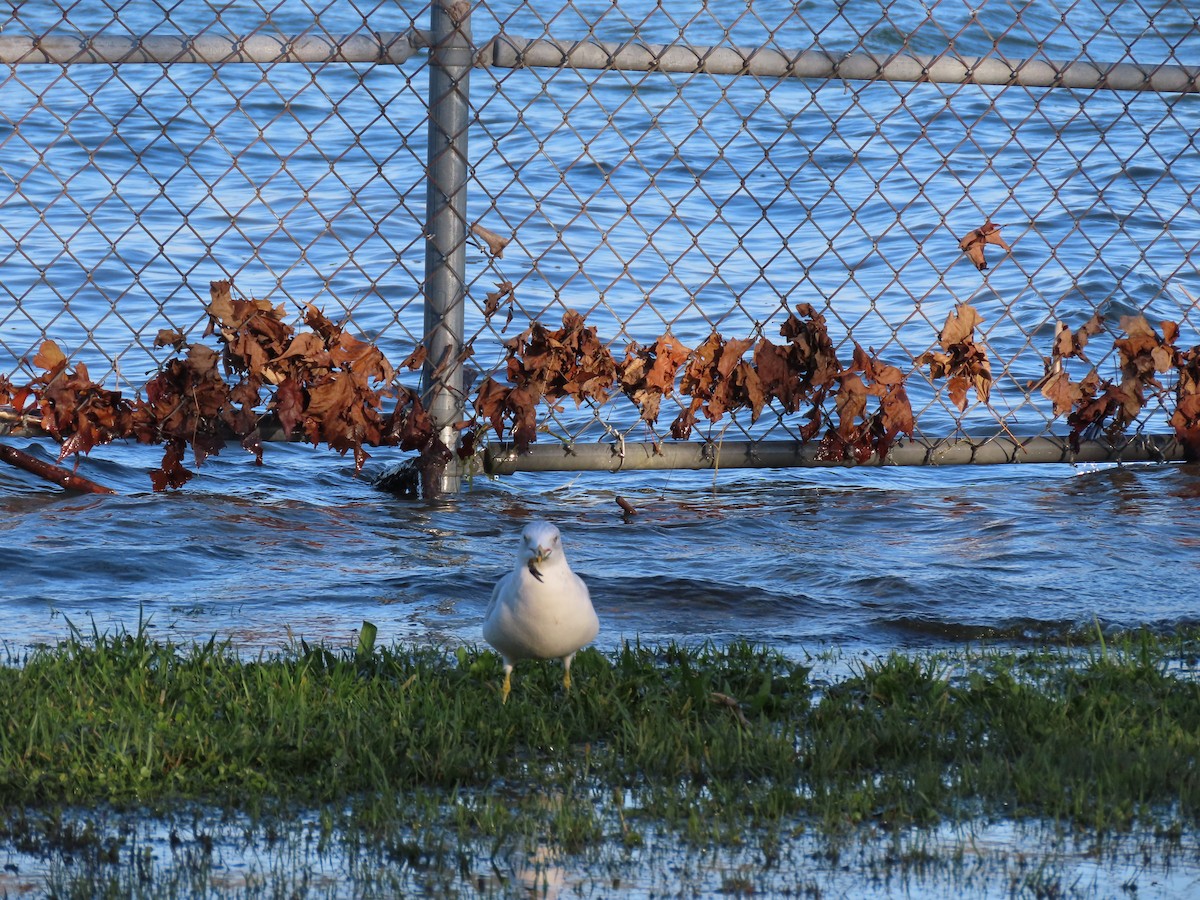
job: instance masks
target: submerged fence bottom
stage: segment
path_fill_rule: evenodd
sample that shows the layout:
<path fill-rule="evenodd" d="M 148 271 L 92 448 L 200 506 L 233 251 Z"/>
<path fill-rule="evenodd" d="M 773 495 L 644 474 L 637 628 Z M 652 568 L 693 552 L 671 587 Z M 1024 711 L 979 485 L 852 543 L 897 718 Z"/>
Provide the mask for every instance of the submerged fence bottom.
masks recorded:
<path fill-rule="evenodd" d="M 745 441 L 656 443 L 646 442 L 540 445 L 520 454 L 511 444 L 488 447 L 484 454 L 484 471 L 489 475 L 504 475 L 519 472 L 652 470 L 671 469 L 706 470 L 756 468 L 882 466 L 937 466 L 1039 463 L 1064 463 L 1185 462 L 1185 448 L 1171 435 L 1141 435 L 1119 444 L 1096 440 L 1082 441 L 1074 449 L 1069 439 L 1058 437 L 968 437 L 910 441 L 893 446 L 882 460 L 875 457 L 865 463 L 821 457 L 819 444 L 794 441 Z"/>

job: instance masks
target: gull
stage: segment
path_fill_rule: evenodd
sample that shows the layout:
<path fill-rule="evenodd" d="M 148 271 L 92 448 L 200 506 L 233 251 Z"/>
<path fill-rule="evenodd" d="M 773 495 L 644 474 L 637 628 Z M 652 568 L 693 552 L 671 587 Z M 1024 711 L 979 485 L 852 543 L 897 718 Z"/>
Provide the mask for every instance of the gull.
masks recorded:
<path fill-rule="evenodd" d="M 522 659 L 562 659 L 564 667 L 563 686 L 569 692 L 571 662 L 576 652 L 595 638 L 599 630 L 599 622 L 585 584 L 570 568 L 563 550 L 559 529 L 548 521 L 534 521 L 523 529 L 515 569 L 496 582 L 485 616 L 482 633 L 486 641 L 500 653 L 504 662 L 502 702 L 506 703 L 511 689 L 511 674 L 515 663 Z"/>

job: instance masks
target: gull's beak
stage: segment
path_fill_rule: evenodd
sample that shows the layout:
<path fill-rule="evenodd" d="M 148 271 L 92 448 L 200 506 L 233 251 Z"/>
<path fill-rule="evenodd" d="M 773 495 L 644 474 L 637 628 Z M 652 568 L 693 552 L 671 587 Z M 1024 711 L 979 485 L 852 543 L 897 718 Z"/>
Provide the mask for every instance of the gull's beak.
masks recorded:
<path fill-rule="evenodd" d="M 530 560 L 528 564 L 528 569 L 531 575 L 540 582 L 544 581 L 542 575 L 536 567 L 537 564 L 546 560 L 551 554 L 550 550 L 539 546 L 535 554 Z"/>

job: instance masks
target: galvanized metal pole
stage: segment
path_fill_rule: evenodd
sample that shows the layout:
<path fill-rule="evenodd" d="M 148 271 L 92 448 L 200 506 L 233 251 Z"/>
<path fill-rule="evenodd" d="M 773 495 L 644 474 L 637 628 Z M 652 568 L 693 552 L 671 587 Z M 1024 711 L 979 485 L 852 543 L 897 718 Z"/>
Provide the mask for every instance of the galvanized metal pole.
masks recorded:
<path fill-rule="evenodd" d="M 465 0 L 434 0 L 431 11 L 425 279 L 424 288 L 424 335 L 427 357 L 423 370 L 422 395 L 438 435 L 447 447 L 453 449 L 457 437 L 453 425 L 463 418 L 464 403 L 461 355 L 464 339 L 467 173 L 469 115 L 469 73 L 474 62 L 469 19 L 470 3 Z M 425 497 L 461 489 L 461 469 L 454 455 L 440 476 L 440 484 L 422 484 Z M 423 466 L 423 479 L 435 477 Z"/>

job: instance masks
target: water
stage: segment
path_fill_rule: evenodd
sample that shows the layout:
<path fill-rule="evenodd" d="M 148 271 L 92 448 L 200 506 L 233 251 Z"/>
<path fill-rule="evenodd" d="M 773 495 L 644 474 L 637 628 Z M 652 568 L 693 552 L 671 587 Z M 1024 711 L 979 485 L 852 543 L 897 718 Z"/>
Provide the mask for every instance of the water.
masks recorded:
<path fill-rule="evenodd" d="M 1007 643 L 1060 636 L 1071 630 L 1149 625 L 1162 630 L 1198 622 L 1194 581 L 1199 561 L 1191 526 L 1200 512 L 1200 471 L 1178 466 L 836 472 L 678 473 L 624 476 L 519 476 L 492 483 L 479 478 L 463 495 L 435 504 L 401 499 L 379 491 L 337 456 L 302 447 L 271 446 L 263 469 L 231 452 L 207 461 L 185 491 L 164 495 L 149 493 L 144 481 L 153 451 L 120 447 L 94 452 L 88 474 L 121 490 L 121 497 L 69 496 L 14 470 L 0 470 L 0 569 L 4 574 L 6 639 L 12 647 L 58 640 L 74 626 L 110 631 L 148 620 L 154 634 L 178 641 L 228 639 L 248 652 L 280 650 L 292 637 L 350 647 L 364 618 L 378 625 L 382 640 L 479 644 L 479 625 L 493 582 L 513 564 L 518 532 L 528 518 L 547 517 L 562 526 L 571 563 L 590 585 L 603 626 L 597 645 L 610 650 L 625 640 L 761 640 L 796 655 L 929 648 L 965 642 Z M 619 493 L 639 510 L 627 518 L 614 500 Z"/>
<path fill-rule="evenodd" d="M 473 643 L 492 583 L 508 568 L 522 522 L 539 515 L 562 526 L 574 567 L 589 581 L 604 625 L 597 644 L 609 650 L 624 640 L 765 640 L 793 654 L 880 652 L 974 641 L 1025 641 L 1093 627 L 1193 624 L 1197 472 L 1186 467 L 677 473 L 479 478 L 464 495 L 434 504 L 395 499 L 370 484 L 398 456 L 379 450 L 363 478 L 335 453 L 272 445 L 261 469 L 230 447 L 179 494 L 151 495 L 146 474 L 159 451 L 125 445 L 95 450 L 81 471 L 121 492 L 117 498 L 68 496 L 13 469 L 0 469 L 0 566 L 6 642 L 18 649 L 89 629 L 149 628 L 175 640 L 226 638 L 250 651 L 278 649 L 294 637 L 347 646 L 365 618 L 389 641 Z M 825 312 L 843 358 L 854 340 L 906 365 L 930 345 L 954 301 L 970 298 L 984 315 L 996 373 L 992 410 L 976 403 L 963 417 L 910 371 L 910 391 L 923 435 L 995 427 L 998 413 L 1018 435 L 1044 431 L 1047 402 L 1024 391 L 1041 372 L 1058 317 L 1079 325 L 1095 310 L 1183 321 L 1182 348 L 1195 341 L 1197 203 L 1196 98 L 918 86 L 783 83 L 586 73 L 476 71 L 470 216 L 516 236 L 501 266 L 472 255 L 468 329 L 484 372 L 502 358 L 501 343 L 535 317 L 554 325 L 566 306 L 582 309 L 618 352 L 629 339 L 650 343 L 667 325 L 691 345 L 711 330 L 776 337 L 785 302 L 811 302 Z M 257 69 L 126 67 L 116 81 L 105 67 L 23 68 L 0 87 L 1 206 L 0 371 L 28 378 L 28 357 L 51 336 L 108 385 L 134 393 L 168 352 L 149 346 L 158 328 L 182 328 L 198 341 L 209 280 L 231 276 L 242 292 L 284 303 L 317 302 L 401 361 L 421 332 L 424 71 L 418 58 L 407 71 L 351 66 Z M 1186 4 L 1161 5 L 1151 22 L 1136 4 L 1042 2 L 1008 5 L 763 3 L 736 15 L 701 6 L 589 3 L 555 19 L 544 4 L 479 9 L 474 32 L 582 37 L 591 18 L 603 39 L 666 41 L 682 26 L 687 41 L 773 42 L 779 46 L 936 54 L 952 39 L 958 53 L 1189 63 L 1200 47 Z M 4 34 L 64 30 L 300 31 L 426 28 L 427 11 L 412 4 L 333 4 L 318 17 L 302 2 L 195 4 L 169 13 L 144 0 L 112 10 L 86 3 L 60 15 L 45 4 L 16 4 Z M 983 279 L 959 258 L 954 235 L 994 215 L 1021 251 Z M 477 308 L 499 275 L 517 282 L 517 318 L 505 334 Z M 642 440 L 636 409 L 619 399 L 604 411 L 613 427 Z M 591 411 L 568 408 L 551 422 L 569 433 L 596 432 Z M 753 433 L 781 438 L 799 424 L 766 414 Z M 1088 346 L 1103 375 L 1114 374 L 1111 337 Z M 640 512 L 623 519 L 614 496 L 626 496 Z M 50 458 L 50 442 L 13 442 Z M 1152 409 L 1141 425 L 1161 429 L 1166 417 Z M 659 431 L 676 415 L 667 401 Z"/>
<path fill-rule="evenodd" d="M 426 832 L 381 850 L 350 840 L 345 846 L 322 835 L 320 823 L 304 816 L 283 831 L 246 817 L 203 810 L 175 811 L 161 827 L 109 813 L 88 820 L 100 833 L 120 833 L 125 844 L 119 862 L 98 868 L 121 885 L 120 896 L 239 897 L 263 892 L 264 885 L 299 896 L 332 898 L 386 895 L 485 897 L 601 898 L 618 894 L 639 900 L 680 895 L 830 896 L 865 898 L 969 896 L 983 900 L 1028 896 L 1179 898 L 1194 895 L 1200 882 L 1193 842 L 1170 848 L 1161 867 L 1149 868 L 1146 855 L 1162 852 L 1160 838 L 1143 832 L 1092 839 L 1072 839 L 1044 827 L 991 822 L 904 830 L 830 842 L 813 833 L 796 833 L 786 845 L 765 851 L 757 846 L 678 847 L 672 836 L 645 830 L 647 840 L 634 846 L 609 846 L 582 859 L 542 845 L 525 850 L 498 852 L 491 842 L 471 842 L 451 854 Z M 17 856 L 0 875 L 0 887 L 11 897 L 42 896 L 41 885 L 87 885 L 88 864 L 77 859 L 47 861 Z M 253 837 L 259 850 L 248 858 L 244 847 Z M 1038 847 L 1033 860 L 1013 847 Z M 80 887 L 73 895 L 100 894 Z"/>

